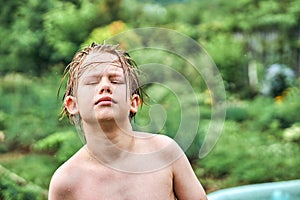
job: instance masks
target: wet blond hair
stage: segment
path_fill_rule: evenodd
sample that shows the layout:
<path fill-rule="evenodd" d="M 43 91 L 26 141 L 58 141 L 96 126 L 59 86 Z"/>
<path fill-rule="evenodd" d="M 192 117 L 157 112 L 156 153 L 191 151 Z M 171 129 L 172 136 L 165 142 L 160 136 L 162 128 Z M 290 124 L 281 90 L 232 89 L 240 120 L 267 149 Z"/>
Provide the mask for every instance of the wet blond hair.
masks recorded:
<path fill-rule="evenodd" d="M 93 53 L 109 53 L 117 56 L 120 67 L 124 70 L 125 80 L 126 84 L 130 91 L 130 95 L 136 94 L 140 96 L 141 102 L 143 104 L 143 96 L 144 92 L 140 84 L 138 77 L 139 72 L 136 63 L 125 50 L 118 49 L 119 45 L 103 44 L 98 44 L 93 42 L 90 46 L 86 47 L 79 51 L 75 54 L 72 60 L 66 67 L 64 71 L 62 79 L 58 91 L 58 97 L 62 86 L 66 78 L 67 80 L 66 89 L 63 95 L 63 103 L 67 96 L 76 96 L 78 83 L 78 80 L 85 70 L 87 69 L 95 63 L 103 63 L 101 62 L 94 62 L 83 65 L 84 61 L 86 60 L 87 56 Z M 74 122 L 73 117 L 67 110 L 65 106 L 63 105 L 60 116 L 62 118 L 66 116 Z M 134 117 L 136 113 L 130 112 L 129 116 L 130 120 Z M 107 61 L 102 62 L 107 64 Z"/>

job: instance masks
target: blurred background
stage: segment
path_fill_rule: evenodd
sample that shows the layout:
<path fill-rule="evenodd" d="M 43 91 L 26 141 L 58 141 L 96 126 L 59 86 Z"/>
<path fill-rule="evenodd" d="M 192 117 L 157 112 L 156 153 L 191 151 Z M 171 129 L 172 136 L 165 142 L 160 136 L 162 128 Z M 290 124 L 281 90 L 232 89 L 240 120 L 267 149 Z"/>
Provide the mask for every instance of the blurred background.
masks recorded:
<path fill-rule="evenodd" d="M 61 105 L 61 94 L 57 100 L 56 94 L 64 68 L 71 60 L 76 51 L 93 41 L 100 43 L 104 40 L 124 31 L 144 27 L 160 27 L 175 30 L 192 38 L 204 48 L 216 64 L 224 81 L 227 102 L 226 117 L 223 131 L 215 147 L 206 157 L 199 159 L 198 155 L 205 133 L 205 128 L 210 123 L 212 103 L 210 93 L 204 82 L 196 78 L 191 77 L 191 85 L 197 89 L 197 98 L 201 113 L 200 125 L 197 136 L 186 153 L 199 179 L 208 193 L 224 188 L 256 183 L 273 182 L 300 178 L 300 101 L 299 81 L 300 67 L 300 0 L 225 0 L 72 0 L 36 0 L 2 1 L 0 9 L 0 175 L 0 199 L 46 199 L 50 179 L 56 168 L 64 162 L 83 145 L 75 129 L 67 119 L 59 120 Z M 149 93 L 158 94 L 155 100 L 166 108 L 168 117 L 164 127 L 158 132 L 172 137 L 178 128 L 179 113 L 174 94 L 157 87 L 149 87 Z M 135 122 L 147 125 L 148 109 L 146 105 Z M 177 63 L 176 70 L 188 76 L 192 76 L 185 66 Z M 169 66 L 174 65 L 174 60 L 163 60 Z M 168 36 L 160 35 L 161 40 Z"/>

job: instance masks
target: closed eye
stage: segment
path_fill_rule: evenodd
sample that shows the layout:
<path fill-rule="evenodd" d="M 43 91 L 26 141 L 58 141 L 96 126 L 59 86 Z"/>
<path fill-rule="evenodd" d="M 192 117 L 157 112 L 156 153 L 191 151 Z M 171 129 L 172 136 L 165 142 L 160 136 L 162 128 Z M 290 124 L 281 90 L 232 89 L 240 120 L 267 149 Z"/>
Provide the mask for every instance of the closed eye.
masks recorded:
<path fill-rule="evenodd" d="M 96 82 L 89 82 L 85 84 L 87 85 L 94 85 L 99 83 L 95 81 Z"/>
<path fill-rule="evenodd" d="M 122 77 L 116 76 L 117 77 L 112 77 L 110 78 L 111 82 L 111 83 L 116 84 L 121 84 L 125 83 Z"/>
<path fill-rule="evenodd" d="M 116 84 L 120 84 L 123 83 L 119 80 L 112 80 L 111 83 Z"/>
<path fill-rule="evenodd" d="M 87 85 L 91 85 L 98 84 L 99 81 L 98 78 L 87 78 L 86 80 L 85 78 L 84 84 Z"/>

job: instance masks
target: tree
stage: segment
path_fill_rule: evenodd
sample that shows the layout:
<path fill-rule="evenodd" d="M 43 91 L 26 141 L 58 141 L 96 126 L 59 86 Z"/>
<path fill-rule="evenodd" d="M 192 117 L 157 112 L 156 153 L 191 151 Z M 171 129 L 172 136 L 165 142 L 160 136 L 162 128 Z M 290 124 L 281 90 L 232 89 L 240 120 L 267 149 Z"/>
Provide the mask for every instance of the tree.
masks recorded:
<path fill-rule="evenodd" d="M 0 36 L 2 39 L 0 47 L 0 72 L 17 71 L 33 73 L 41 73 L 43 66 L 47 65 L 49 60 L 47 53 L 51 48 L 45 44 L 42 30 L 43 28 L 43 18 L 41 17 L 48 9 L 52 7 L 52 1 L 48 0 L 42 2 L 38 2 L 33 0 L 27 0 L 23 1 L 13 1 L 3 5 L 0 7 L 1 17 L 0 21 L 1 23 Z"/>

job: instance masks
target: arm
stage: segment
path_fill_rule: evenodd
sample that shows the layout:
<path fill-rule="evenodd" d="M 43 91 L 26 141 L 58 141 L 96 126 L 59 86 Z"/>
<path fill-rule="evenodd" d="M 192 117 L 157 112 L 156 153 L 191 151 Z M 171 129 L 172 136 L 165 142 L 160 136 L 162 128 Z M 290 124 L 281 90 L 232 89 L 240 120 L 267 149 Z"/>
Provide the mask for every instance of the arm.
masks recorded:
<path fill-rule="evenodd" d="M 206 194 L 202 186 L 194 173 L 194 172 L 186 156 L 183 154 L 180 158 L 173 163 L 173 172 L 174 190 L 175 194 L 178 199 L 179 200 L 207 200 Z"/>

